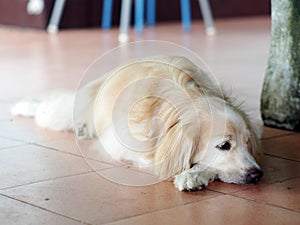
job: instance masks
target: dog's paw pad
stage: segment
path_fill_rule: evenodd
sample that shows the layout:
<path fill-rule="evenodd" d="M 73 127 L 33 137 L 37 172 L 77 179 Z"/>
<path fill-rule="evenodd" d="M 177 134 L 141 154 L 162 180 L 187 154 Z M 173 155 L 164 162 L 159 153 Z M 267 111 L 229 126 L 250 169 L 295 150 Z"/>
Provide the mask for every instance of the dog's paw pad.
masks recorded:
<path fill-rule="evenodd" d="M 181 191 L 195 191 L 204 189 L 208 184 L 208 180 L 206 178 L 200 177 L 202 176 L 198 173 L 186 173 L 184 172 L 180 174 L 175 176 L 174 183 L 175 187 Z"/>

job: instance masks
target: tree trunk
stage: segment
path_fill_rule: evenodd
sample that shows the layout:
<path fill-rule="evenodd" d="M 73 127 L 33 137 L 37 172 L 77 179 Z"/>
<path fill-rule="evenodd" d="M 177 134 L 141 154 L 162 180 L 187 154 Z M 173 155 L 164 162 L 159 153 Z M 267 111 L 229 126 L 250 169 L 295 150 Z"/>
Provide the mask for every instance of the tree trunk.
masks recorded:
<path fill-rule="evenodd" d="M 272 0 L 272 20 L 271 43 L 269 55 L 268 65 L 265 76 L 261 98 L 261 114 L 265 125 L 275 127 L 291 130 L 300 131 L 300 0 Z"/>

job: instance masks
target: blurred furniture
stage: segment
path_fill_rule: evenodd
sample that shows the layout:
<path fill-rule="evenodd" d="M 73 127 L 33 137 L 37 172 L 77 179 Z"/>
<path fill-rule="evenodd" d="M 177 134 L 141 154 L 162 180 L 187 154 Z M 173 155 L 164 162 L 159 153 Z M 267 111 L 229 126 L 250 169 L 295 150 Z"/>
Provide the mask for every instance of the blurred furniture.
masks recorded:
<path fill-rule="evenodd" d="M 121 12 L 120 21 L 120 27 L 119 42 L 125 42 L 129 40 L 128 32 L 130 21 L 132 2 L 132 0 L 122 0 Z M 206 33 L 209 35 L 215 35 L 215 30 L 214 23 L 210 7 L 208 0 L 198 0 L 200 8 L 202 13 L 203 19 L 206 29 Z M 144 0 L 135 0 L 134 15 L 134 28 L 136 33 L 142 33 L 143 29 L 144 21 Z M 184 31 L 191 31 L 191 13 L 190 0 L 180 0 L 181 15 L 182 25 Z M 104 0 L 103 12 L 102 23 L 102 28 L 107 29 L 111 28 L 111 20 L 112 14 L 113 0 Z M 146 0 L 146 24 L 152 26 L 155 24 L 155 10 L 156 0 Z"/>
<path fill-rule="evenodd" d="M 46 30 L 49 23 L 55 0 L 44 0 L 44 9 L 39 13 L 29 14 L 27 8 L 31 1 L 27 0 L 0 0 L 0 25 Z M 89 28 L 101 26 L 102 9 L 103 5 L 103 0 L 70 0 L 65 3 L 63 14 L 60 21 L 59 29 L 74 28 Z M 212 7 L 213 17 L 215 18 L 229 18 L 251 16 L 260 16 L 264 15 L 269 17 L 270 13 L 270 0 L 233 0 L 227 1 L 213 0 L 209 0 L 210 6 Z M 168 22 L 181 20 L 181 9 L 179 0 L 156 0 L 155 18 L 156 22 Z M 121 0 L 113 0 L 112 19 L 112 26 L 119 26 L 121 4 Z M 202 18 L 199 8 L 199 4 L 198 0 L 191 0 L 190 3 L 192 18 L 197 20 Z M 150 10 L 145 1 L 146 8 L 145 13 L 145 24 L 147 24 L 147 11 Z"/>
<path fill-rule="evenodd" d="M 55 33 L 57 32 L 59 27 L 60 21 L 64 8 L 65 4 L 65 0 L 55 0 L 51 15 L 48 27 L 47 26 L 47 31 L 50 33 Z"/>
<path fill-rule="evenodd" d="M 128 32 L 130 21 L 132 2 L 132 0 L 122 0 L 121 12 L 120 19 L 120 27 L 119 42 L 126 42 L 128 39 Z M 50 33 L 56 33 L 59 27 L 60 21 L 64 8 L 66 0 L 55 0 L 54 5 L 47 30 Z M 209 36 L 215 34 L 215 29 L 210 7 L 208 0 L 198 0 L 200 8 L 202 13 L 203 19 L 206 28 L 206 32 Z M 134 17 L 134 28 L 136 33 L 142 33 L 144 24 L 144 16 L 145 0 L 135 0 Z M 191 27 L 191 15 L 190 0 L 180 0 L 181 11 L 182 25 L 184 31 L 190 31 Z M 103 29 L 110 29 L 112 19 L 113 0 L 103 0 L 102 19 L 102 25 L 101 25 Z M 152 26 L 155 24 L 155 12 L 156 0 L 146 0 L 146 24 Z"/>

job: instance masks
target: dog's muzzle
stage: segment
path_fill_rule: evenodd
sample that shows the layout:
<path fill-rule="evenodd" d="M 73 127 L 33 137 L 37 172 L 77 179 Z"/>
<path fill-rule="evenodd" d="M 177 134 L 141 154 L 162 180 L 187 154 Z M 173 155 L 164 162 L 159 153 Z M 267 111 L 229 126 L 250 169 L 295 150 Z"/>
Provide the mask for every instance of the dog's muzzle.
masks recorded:
<path fill-rule="evenodd" d="M 246 184 L 252 184 L 256 183 L 261 179 L 263 175 L 263 171 L 260 169 L 256 168 L 252 168 L 248 170 L 247 173 L 245 181 Z"/>

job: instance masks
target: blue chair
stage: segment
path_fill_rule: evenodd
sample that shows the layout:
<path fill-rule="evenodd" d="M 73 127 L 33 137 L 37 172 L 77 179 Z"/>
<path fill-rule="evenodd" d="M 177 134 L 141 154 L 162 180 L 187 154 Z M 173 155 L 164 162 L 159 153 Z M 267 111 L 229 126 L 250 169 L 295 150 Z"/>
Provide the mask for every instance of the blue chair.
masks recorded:
<path fill-rule="evenodd" d="M 105 0 L 103 1 L 102 18 L 102 26 L 101 24 L 102 29 L 109 29 L 111 28 L 112 14 L 113 4 L 113 0 Z"/>
<path fill-rule="evenodd" d="M 184 31 L 190 31 L 191 29 L 191 19 L 190 4 L 190 0 L 180 0 L 181 12 L 181 16 L 182 26 Z"/>
<path fill-rule="evenodd" d="M 134 17 L 135 25 L 134 25 L 136 33 L 142 33 L 143 29 L 144 21 L 144 10 L 145 6 L 144 4 L 144 0 L 135 0 Z M 114 0 L 104 0 L 103 4 L 102 17 L 102 26 L 101 24 L 102 29 L 109 29 L 111 28 L 113 1 Z M 154 26 L 155 24 L 155 11 L 156 1 L 154 0 L 146 0 L 146 24 L 149 26 Z M 131 8 L 131 2 L 128 3 L 126 1 L 124 6 L 127 12 L 129 10 L 127 4 L 129 4 Z M 130 16 L 130 12 L 128 15 Z"/>
<path fill-rule="evenodd" d="M 51 15 L 49 23 L 47 27 L 47 31 L 50 33 L 54 33 L 58 32 L 60 22 L 63 11 L 65 4 L 65 0 L 55 0 Z"/>
<path fill-rule="evenodd" d="M 50 19 L 49 23 L 47 27 L 47 31 L 50 33 L 54 33 L 58 32 L 60 22 L 61 18 L 64 8 L 66 0 L 55 0 Z M 110 29 L 111 27 L 111 23 L 113 4 L 113 0 L 103 0 L 102 19 L 102 28 L 105 29 Z"/>
<path fill-rule="evenodd" d="M 121 8 L 120 25 L 119 42 L 125 42 L 129 39 L 128 35 L 128 31 L 130 22 L 131 8 L 132 4 L 132 0 L 123 0 Z M 206 30 L 206 35 L 214 35 L 216 31 L 214 25 L 213 17 L 212 16 L 210 6 L 208 0 L 198 0 L 201 10 Z M 191 31 L 191 21 L 190 4 L 190 0 L 180 0 L 181 9 L 182 25 L 184 31 Z M 143 29 L 144 13 L 144 0 L 135 0 L 135 30 L 137 33 L 141 33 Z M 150 25 L 155 25 L 155 0 L 147 0 L 147 21 L 151 21 Z"/>
<path fill-rule="evenodd" d="M 130 21 L 131 10 L 132 4 L 132 0 L 122 0 L 121 12 L 120 19 L 120 26 L 119 41 L 124 42 L 128 40 L 128 32 Z M 50 33 L 54 33 L 58 31 L 60 20 L 62 15 L 66 0 L 55 0 L 49 24 L 46 30 Z M 206 32 L 209 36 L 215 34 L 215 30 L 213 18 L 211 12 L 210 6 L 208 0 L 198 0 L 202 14 L 204 23 L 206 28 Z M 144 12 L 145 4 L 144 0 L 135 0 L 134 19 L 134 26 L 135 32 L 139 34 L 142 33 L 144 24 Z M 180 0 L 182 22 L 182 26 L 184 31 L 191 31 L 191 19 L 190 4 L 190 0 Z M 102 25 L 101 25 L 103 29 L 111 29 L 112 14 L 113 4 L 113 0 L 103 0 L 102 19 Z M 146 0 L 146 24 L 150 26 L 155 26 L 155 16 L 156 0 Z"/>

